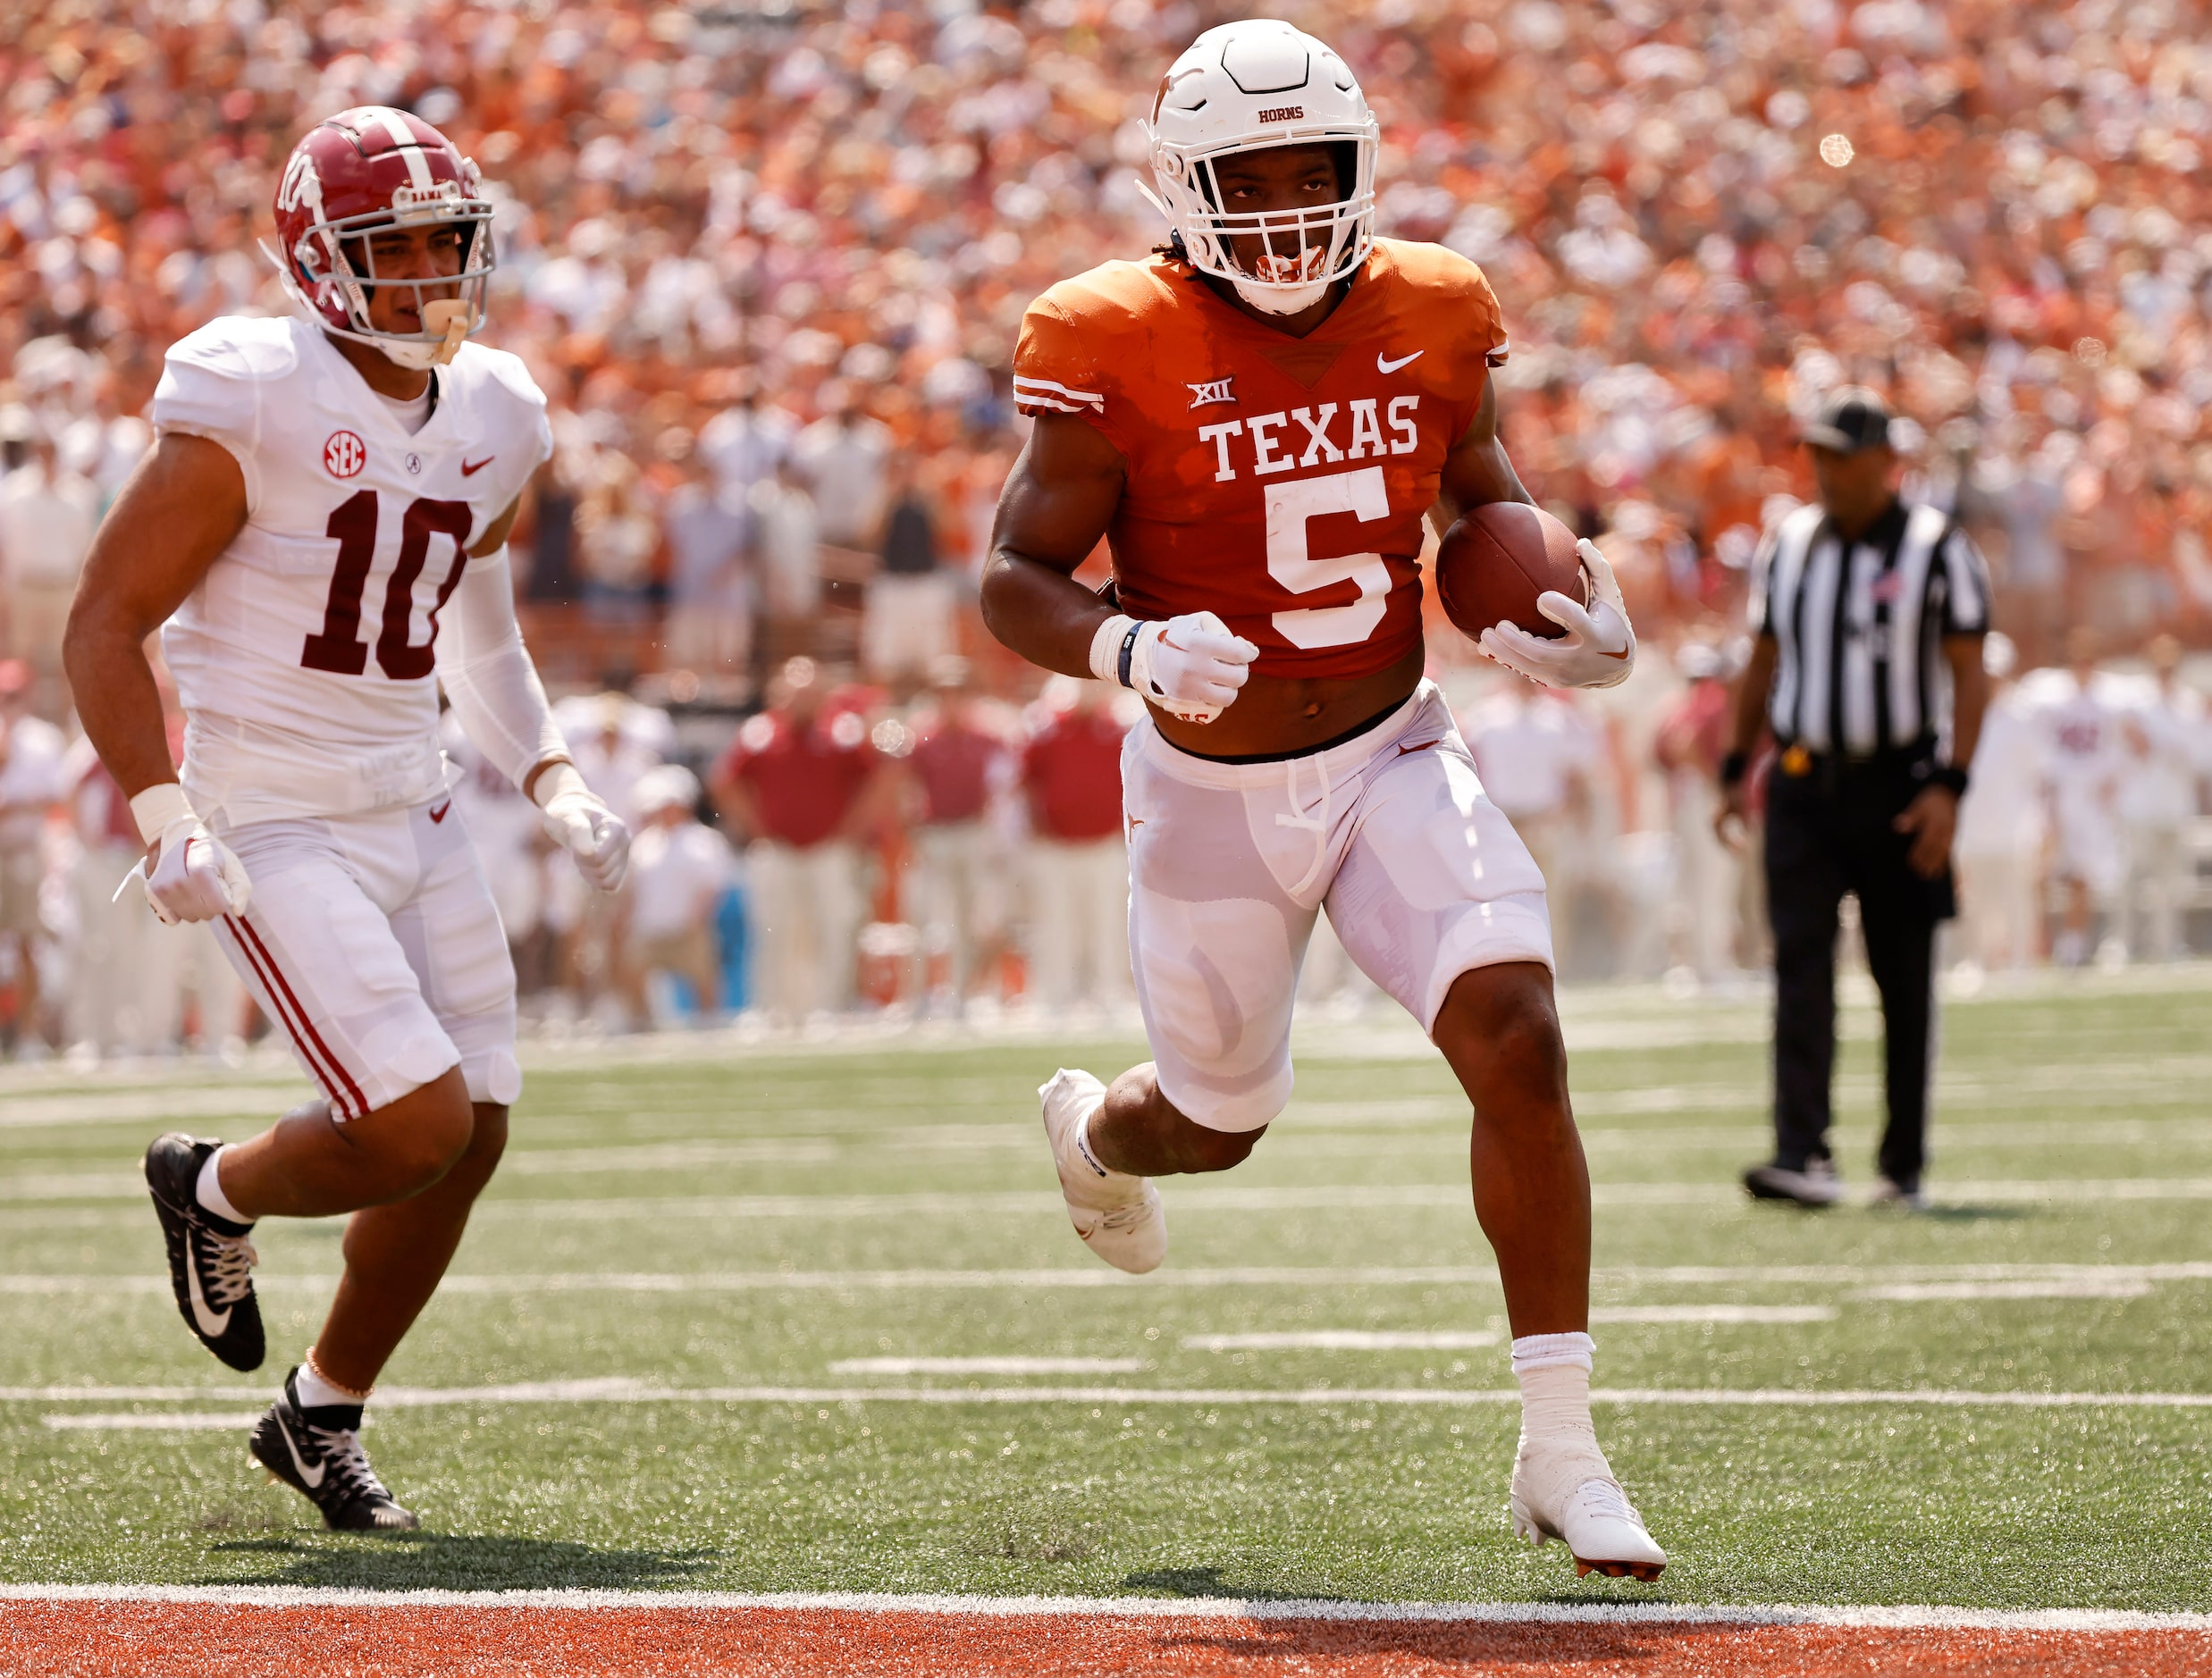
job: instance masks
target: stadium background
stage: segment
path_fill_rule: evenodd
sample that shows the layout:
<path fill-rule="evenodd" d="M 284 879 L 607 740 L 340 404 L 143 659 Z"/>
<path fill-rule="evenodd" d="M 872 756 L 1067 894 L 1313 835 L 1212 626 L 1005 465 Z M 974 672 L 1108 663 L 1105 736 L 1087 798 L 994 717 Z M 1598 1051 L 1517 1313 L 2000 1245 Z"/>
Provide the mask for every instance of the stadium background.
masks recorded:
<path fill-rule="evenodd" d="M 21 449 L 42 438 L 103 506 L 147 443 L 142 414 L 168 343 L 221 311 L 282 306 L 261 253 L 273 173 L 307 121 L 349 104 L 398 102 L 440 124 L 482 164 L 502 208 L 491 340 L 522 354 L 553 401 L 558 450 L 517 533 L 530 642 L 559 692 L 628 691 L 627 747 L 709 770 L 787 654 L 813 654 L 892 759 L 927 728 L 911 704 L 934 652 L 964 651 L 997 734 L 1019 743 L 1039 681 L 988 640 L 971 604 L 994 497 L 1021 440 L 1006 368 L 1022 307 L 1053 280 L 1156 241 L 1138 120 L 1165 62 L 1229 7 L 1045 0 L 1033 6 L 52 4 L 20 12 L 0 42 L 0 415 Z M 2124 664 L 2155 632 L 2212 640 L 2212 453 L 2203 147 L 2212 121 L 2212 57 L 2185 8 L 2165 4 L 1482 3 L 1382 2 L 1283 12 L 1340 44 L 1383 121 L 1381 231 L 1449 243 L 1490 271 L 1514 333 L 1502 423 L 1523 475 L 1613 557 L 1649 653 L 1636 687 L 1554 719 L 1588 769 L 1548 860 L 1602 909 L 1571 969 L 1589 977 L 1731 973 L 1759 963 L 1755 881 L 1686 890 L 1696 822 L 1655 734 L 1689 671 L 1728 662 L 1757 532 L 1807 485 L 1792 423 L 1838 382 L 1871 382 L 1904 413 L 1913 489 L 1967 515 L 1998 573 L 2000 622 L 2031 666 L 2059 663 L 2073 625 Z M 901 894 L 917 819 L 912 792 L 885 800 L 855 873 L 858 995 L 913 1001 L 929 976 Z M 941 629 L 871 642 L 868 607 L 901 600 L 880 574 L 881 516 L 902 500 L 926 510 Z M 45 845 L 48 998 L 71 983 L 71 835 L 16 808 L 10 843 Z M 588 1014 L 598 986 L 576 976 L 582 911 L 546 886 L 547 983 Z M 1445 630 L 1433 642 L 1472 735 L 1493 681 Z M 52 636 L 32 636 L 29 707 L 66 725 Z M 1016 903 L 1002 985 L 1019 994 L 1039 917 Z M 738 918 L 727 914 L 728 1001 L 750 1001 Z M 770 530 L 786 488 L 810 506 L 796 539 Z M 9 607 L 35 592 L 26 560 L 0 558 Z M 1001 847 L 1015 877 L 1030 814 L 1015 809 Z M 40 1033 L 59 1045 L 84 1035 L 51 1011 Z"/>

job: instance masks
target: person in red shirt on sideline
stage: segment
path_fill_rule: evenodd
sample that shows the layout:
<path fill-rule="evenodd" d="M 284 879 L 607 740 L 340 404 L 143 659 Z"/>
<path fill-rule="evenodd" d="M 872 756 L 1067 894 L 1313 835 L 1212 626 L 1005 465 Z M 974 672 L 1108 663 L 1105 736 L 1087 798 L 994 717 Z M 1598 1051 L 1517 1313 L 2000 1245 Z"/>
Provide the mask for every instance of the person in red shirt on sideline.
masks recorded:
<path fill-rule="evenodd" d="M 770 707 L 744 723 L 711 777 L 714 801 L 734 838 L 747 843 L 748 905 L 759 938 L 759 994 L 775 1019 L 786 1023 L 846 1010 L 854 998 L 855 944 L 864 909 L 861 839 L 882 798 L 881 759 L 858 711 L 829 709 L 814 661 L 801 656 L 786 662 L 771 689 Z"/>
<path fill-rule="evenodd" d="M 922 930 L 922 954 L 941 948 L 949 955 L 948 1002 L 957 1011 L 979 972 L 988 973 L 1005 937 L 1004 862 L 987 818 L 993 792 L 1008 758 L 1008 745 L 978 706 L 970 689 L 967 661 L 950 657 L 933 667 L 934 705 L 917 718 L 908 769 L 914 787 L 913 901 L 909 918 Z"/>
<path fill-rule="evenodd" d="M 1126 939 L 1128 868 L 1123 823 L 1121 753 L 1128 725 L 1117 716 L 1105 685 L 1062 676 L 1048 684 L 1022 760 L 1022 780 L 1031 820 L 1031 979 L 1039 1003 L 1057 1011 L 1080 1002 L 1098 1005 L 1121 1003 L 1133 995 Z"/>
<path fill-rule="evenodd" d="M 1707 982 L 1737 972 L 1737 913 L 1741 872 L 1740 860 L 1723 845 L 1713 826 L 1722 803 L 1720 773 L 1726 749 L 1730 695 L 1726 654 L 1704 641 L 1689 641 L 1678 650 L 1674 662 L 1687 685 L 1671 702 L 1658 727 L 1653 752 L 1667 779 L 1676 860 L 1670 927 L 1671 964 Z"/>

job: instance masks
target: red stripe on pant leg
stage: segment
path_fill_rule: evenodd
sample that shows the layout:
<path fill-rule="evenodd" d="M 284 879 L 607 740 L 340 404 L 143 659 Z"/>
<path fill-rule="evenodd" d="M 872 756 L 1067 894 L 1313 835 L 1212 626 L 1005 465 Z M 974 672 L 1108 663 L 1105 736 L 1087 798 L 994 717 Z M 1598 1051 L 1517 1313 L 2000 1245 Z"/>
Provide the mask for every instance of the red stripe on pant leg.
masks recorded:
<path fill-rule="evenodd" d="M 238 922 L 262 957 L 287 1000 L 299 1015 L 302 1028 L 342 1082 L 354 1104 L 357 1116 L 366 1116 L 369 1109 L 362 1092 L 340 1059 L 328 1048 L 307 1012 L 299 1003 L 274 958 L 246 918 L 240 914 Z"/>
<path fill-rule="evenodd" d="M 247 940 L 246 930 L 239 918 L 225 915 L 223 920 L 256 976 L 274 1015 L 289 1034 L 300 1058 L 321 1086 L 341 1119 L 347 1117 L 343 1093 L 324 1063 L 317 1059 L 285 1003 L 290 994 L 288 989 L 281 994 L 267 969 Z"/>

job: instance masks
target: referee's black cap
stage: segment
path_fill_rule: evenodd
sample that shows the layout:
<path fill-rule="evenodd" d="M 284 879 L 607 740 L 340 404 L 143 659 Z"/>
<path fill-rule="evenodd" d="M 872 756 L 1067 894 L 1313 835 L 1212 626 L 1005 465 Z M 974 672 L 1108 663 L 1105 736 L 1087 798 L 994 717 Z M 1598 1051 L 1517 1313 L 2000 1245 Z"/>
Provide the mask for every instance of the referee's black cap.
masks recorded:
<path fill-rule="evenodd" d="M 1846 386 L 1830 394 L 1824 401 L 1816 418 L 1801 433 L 1805 443 L 1846 455 L 1890 443 L 1891 414 L 1879 395 L 1865 387 Z"/>

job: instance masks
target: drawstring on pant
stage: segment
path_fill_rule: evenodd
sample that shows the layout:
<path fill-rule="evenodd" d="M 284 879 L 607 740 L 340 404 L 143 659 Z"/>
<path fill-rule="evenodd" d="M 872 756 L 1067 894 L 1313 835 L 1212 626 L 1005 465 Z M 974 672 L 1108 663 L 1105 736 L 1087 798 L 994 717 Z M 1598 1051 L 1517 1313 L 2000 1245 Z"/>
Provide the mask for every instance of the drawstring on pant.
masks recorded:
<path fill-rule="evenodd" d="M 1296 885 L 1289 888 L 1288 896 L 1297 901 L 1317 880 L 1326 864 L 1329 833 L 1332 820 L 1333 786 L 1325 751 L 1311 754 L 1320 781 L 1320 799 L 1317 817 L 1305 816 L 1298 788 L 1298 768 L 1305 759 L 1292 758 L 1286 760 L 1286 790 L 1292 813 L 1278 813 L 1274 818 L 1276 826 L 1308 830 L 1315 835 L 1315 849 L 1312 865 Z"/>

